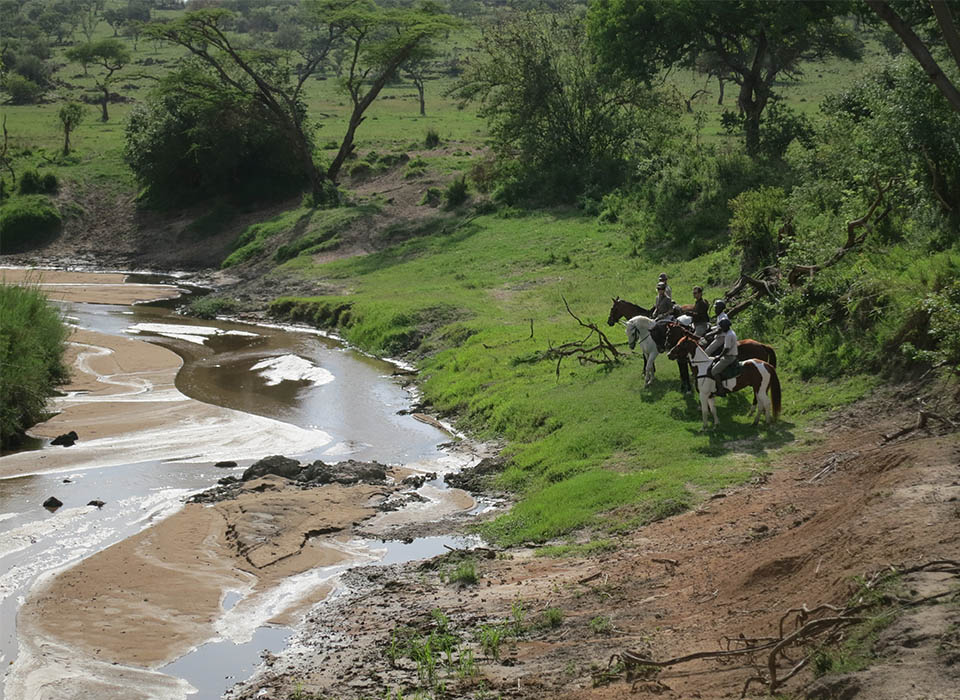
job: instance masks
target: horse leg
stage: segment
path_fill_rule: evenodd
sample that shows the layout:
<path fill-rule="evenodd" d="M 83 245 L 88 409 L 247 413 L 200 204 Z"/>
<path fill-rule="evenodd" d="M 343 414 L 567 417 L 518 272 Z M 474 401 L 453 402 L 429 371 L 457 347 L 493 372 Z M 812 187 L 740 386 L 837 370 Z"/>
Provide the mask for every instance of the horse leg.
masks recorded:
<path fill-rule="evenodd" d="M 701 388 L 700 399 L 702 418 L 702 430 L 705 431 L 709 429 L 709 422 L 708 424 L 710 398 L 708 393 L 707 393 Z"/>
<path fill-rule="evenodd" d="M 685 359 L 682 358 L 677 360 L 681 382 L 681 392 L 684 393 L 691 392 L 692 388 L 690 382 L 688 363 Z"/>

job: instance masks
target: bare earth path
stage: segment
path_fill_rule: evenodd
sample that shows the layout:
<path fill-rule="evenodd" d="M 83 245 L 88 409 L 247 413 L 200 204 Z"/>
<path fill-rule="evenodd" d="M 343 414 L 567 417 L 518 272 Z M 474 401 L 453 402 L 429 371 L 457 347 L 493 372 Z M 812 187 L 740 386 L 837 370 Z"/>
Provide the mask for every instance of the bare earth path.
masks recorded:
<path fill-rule="evenodd" d="M 475 677 L 439 672 L 447 697 L 560 698 L 736 698 L 753 671 L 741 659 L 728 662 L 699 661 L 663 670 L 659 683 L 639 682 L 632 690 L 623 673 L 604 673 L 611 656 L 630 648 L 659 660 L 720 648 L 722 638 L 776 636 L 780 619 L 790 607 L 845 603 L 854 589 L 853 578 L 892 565 L 960 558 L 960 435 L 916 431 L 889 442 L 883 436 L 913 423 L 914 417 L 899 408 L 908 399 L 888 393 L 842 412 L 802 439 L 808 446 L 782 456 L 771 471 L 759 473 L 752 483 L 707 501 L 691 512 L 656 523 L 622 539 L 616 553 L 581 559 L 539 559 L 529 548 L 478 559 L 476 586 L 447 583 L 457 560 L 395 571 L 371 570 L 353 576 L 354 593 L 317 610 L 300 636 L 298 651 L 272 660 L 257 680 L 234 690 L 230 698 L 289 697 L 299 688 L 302 697 L 379 697 L 386 691 L 409 694 L 426 684 L 414 661 L 396 653 L 396 639 L 423 638 L 438 629 L 434 609 L 442 609 L 461 644 L 474 650 Z M 957 645 L 960 607 L 947 596 L 941 604 L 916 608 L 888 629 L 876 649 L 888 659 L 880 667 L 813 686 L 810 697 L 841 698 L 955 700 L 960 697 L 960 650 Z M 518 641 L 503 640 L 498 659 L 476 642 L 485 628 L 514 626 L 519 616 L 525 629 Z M 909 576 L 904 585 L 918 595 L 959 589 L 956 575 Z M 546 610 L 561 610 L 562 620 L 555 628 L 545 622 Z M 795 693 L 812 678 L 807 672 L 784 689 Z M 764 688 L 754 684 L 751 695 L 765 696 Z"/>

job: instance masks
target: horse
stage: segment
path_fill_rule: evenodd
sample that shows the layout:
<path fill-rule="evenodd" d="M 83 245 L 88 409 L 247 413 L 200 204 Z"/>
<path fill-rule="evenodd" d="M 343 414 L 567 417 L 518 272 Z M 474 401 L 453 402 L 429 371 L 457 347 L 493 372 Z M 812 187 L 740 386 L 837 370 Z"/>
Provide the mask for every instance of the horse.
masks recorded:
<path fill-rule="evenodd" d="M 753 424 L 757 426 L 762 412 L 769 425 L 779 416 L 781 408 L 781 387 L 775 368 L 770 364 L 758 359 L 750 359 L 742 362 L 740 374 L 733 379 L 723 381 L 724 388 L 733 393 L 747 387 L 753 387 L 757 409 Z M 712 414 L 715 428 L 719 424 L 714 397 L 717 381 L 707 374 L 713 361 L 692 337 L 687 336 L 681 339 L 670 351 L 668 355 L 671 359 L 679 359 L 689 357 L 696 371 L 704 431 L 708 429 L 708 415 Z"/>
<path fill-rule="evenodd" d="M 608 325 L 612 326 L 622 318 L 632 319 L 639 317 L 643 317 L 652 322 L 653 310 L 644 308 L 615 296 L 608 319 Z M 681 393 L 692 391 L 689 373 L 688 364 L 683 361 L 677 361 L 681 382 Z M 659 347 L 671 347 L 665 343 L 665 338 L 658 337 L 658 333 L 663 333 L 663 326 L 654 324 L 653 328 L 644 328 L 648 334 L 652 333 L 655 348 L 659 354 Z M 647 385 L 651 384 L 654 368 L 651 367 L 651 373 L 648 378 Z M 647 358 L 645 354 L 645 377 L 647 372 Z M 655 360 L 656 353 L 652 356 Z M 628 329 L 628 340 L 630 332 Z"/>
<path fill-rule="evenodd" d="M 650 318 L 654 316 L 653 309 L 647 309 L 615 296 L 613 303 L 607 322 L 611 328 L 619 319 L 631 319 L 637 316 L 642 316 Z"/>
<path fill-rule="evenodd" d="M 777 358 L 773 347 L 752 339 L 738 340 L 738 360 L 743 361 L 750 359 L 759 359 L 776 368 Z M 699 342 L 700 337 L 679 324 L 670 324 L 667 328 L 666 347 L 672 348 L 684 337 L 691 337 Z"/>
<path fill-rule="evenodd" d="M 654 320 L 643 315 L 638 315 L 629 319 L 626 323 L 626 330 L 629 346 L 632 351 L 639 341 L 644 359 L 644 368 L 645 386 L 650 386 L 654 380 L 655 370 L 655 360 L 659 352 L 656 342 L 651 336 L 651 332 L 656 324 Z"/>

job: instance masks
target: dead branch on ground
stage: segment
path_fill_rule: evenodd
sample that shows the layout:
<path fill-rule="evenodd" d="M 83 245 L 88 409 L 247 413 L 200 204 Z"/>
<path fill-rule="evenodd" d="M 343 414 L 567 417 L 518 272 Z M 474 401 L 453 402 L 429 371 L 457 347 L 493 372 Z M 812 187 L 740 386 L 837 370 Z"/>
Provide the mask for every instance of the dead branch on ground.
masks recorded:
<path fill-rule="evenodd" d="M 950 596 L 960 596 L 955 588 L 945 591 L 917 599 L 905 599 L 892 595 L 871 596 L 867 602 L 862 602 L 866 596 L 862 596 L 856 601 L 843 607 L 824 604 L 809 609 L 806 605 L 786 610 L 779 622 L 777 637 L 747 638 L 741 634 L 736 637 L 723 636 L 722 649 L 696 652 L 658 662 L 645 651 L 625 650 L 610 657 L 607 667 L 608 674 L 616 661 L 626 670 L 626 681 L 636 678 L 648 682 L 655 679 L 662 669 L 697 660 L 715 660 L 721 662 L 743 657 L 755 673 L 745 681 L 741 694 L 743 698 L 753 683 L 763 684 L 770 695 L 806 667 L 817 653 L 826 646 L 838 642 L 847 628 L 865 621 L 864 613 L 881 606 L 913 607 Z M 960 577 L 960 560 L 935 560 L 911 567 L 888 566 L 865 577 L 862 590 L 866 592 L 874 589 L 892 574 L 903 576 L 921 571 L 947 573 Z"/>
<path fill-rule="evenodd" d="M 616 349 L 616 347 L 598 327 L 595 323 L 586 323 L 573 313 L 565 297 L 561 296 L 567 312 L 577 321 L 580 326 L 590 330 L 583 340 L 570 342 L 557 346 L 550 345 L 547 350 L 537 354 L 532 361 L 536 362 L 549 359 L 557 359 L 556 376 L 559 382 L 561 364 L 564 358 L 573 357 L 582 365 L 589 364 L 596 364 L 610 366 L 618 364 L 625 355 Z"/>

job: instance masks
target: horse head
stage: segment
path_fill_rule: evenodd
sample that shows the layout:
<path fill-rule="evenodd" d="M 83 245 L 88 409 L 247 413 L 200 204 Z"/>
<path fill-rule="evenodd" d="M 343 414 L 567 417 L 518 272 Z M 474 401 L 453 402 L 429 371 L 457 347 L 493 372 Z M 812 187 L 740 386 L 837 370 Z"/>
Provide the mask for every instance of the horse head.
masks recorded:
<path fill-rule="evenodd" d="M 669 352 L 668 355 L 668 359 L 677 360 L 685 355 L 692 356 L 695 352 L 697 345 L 696 341 L 691 337 L 685 333 L 684 337 L 680 338 Z"/>
<path fill-rule="evenodd" d="M 675 347 L 683 338 L 691 337 L 691 332 L 681 324 L 677 323 L 670 323 L 667 328 L 666 345 L 671 348 Z"/>
<path fill-rule="evenodd" d="M 613 297 L 613 302 L 607 322 L 609 326 L 613 327 L 616 323 L 623 315 L 619 310 L 619 308 L 621 301 L 619 297 Z"/>

